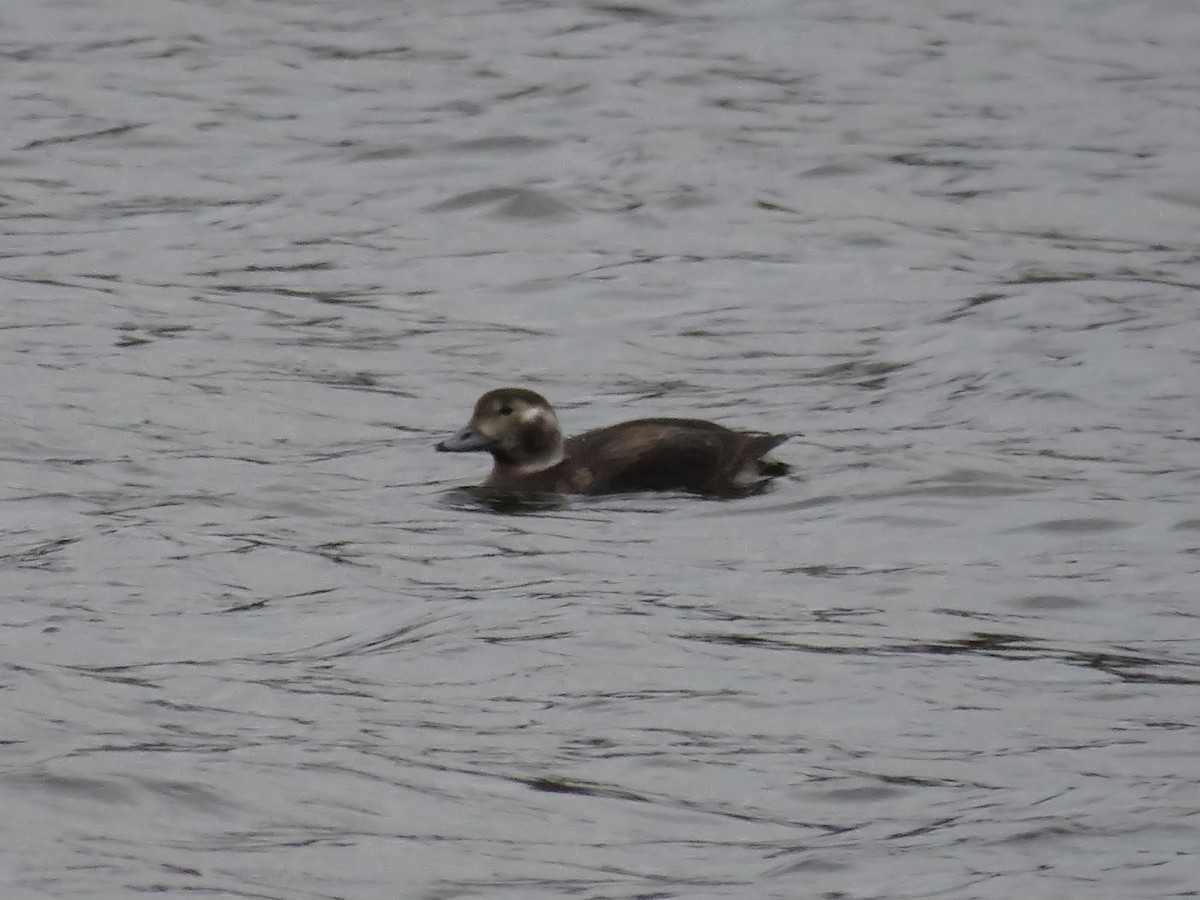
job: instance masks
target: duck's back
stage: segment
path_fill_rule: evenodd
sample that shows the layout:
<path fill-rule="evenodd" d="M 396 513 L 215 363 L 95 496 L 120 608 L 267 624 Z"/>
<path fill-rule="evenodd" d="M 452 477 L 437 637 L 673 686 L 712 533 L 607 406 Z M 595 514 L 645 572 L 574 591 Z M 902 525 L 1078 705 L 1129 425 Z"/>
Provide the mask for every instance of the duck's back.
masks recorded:
<path fill-rule="evenodd" d="M 787 472 L 787 465 L 763 457 L 789 436 L 738 431 L 704 420 L 673 418 L 650 418 L 626 422 L 574 436 L 566 441 L 566 458 L 561 466 L 574 491 L 593 494 L 650 490 L 682 490 L 715 495 L 741 494 L 771 477 Z"/>

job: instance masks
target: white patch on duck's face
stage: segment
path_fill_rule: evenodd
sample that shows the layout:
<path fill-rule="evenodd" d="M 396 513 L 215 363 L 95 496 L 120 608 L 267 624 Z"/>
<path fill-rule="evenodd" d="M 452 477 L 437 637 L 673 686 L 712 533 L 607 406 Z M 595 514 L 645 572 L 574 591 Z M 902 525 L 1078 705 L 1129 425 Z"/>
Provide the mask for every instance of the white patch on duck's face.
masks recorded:
<path fill-rule="evenodd" d="M 474 416 L 468 424 L 469 428 L 489 438 L 496 440 L 501 438 L 501 433 L 492 419 L 487 417 Z"/>
<path fill-rule="evenodd" d="M 522 424 L 529 424 L 539 422 L 546 417 L 549 411 L 542 407 L 534 405 L 526 407 L 520 411 L 517 417 Z"/>

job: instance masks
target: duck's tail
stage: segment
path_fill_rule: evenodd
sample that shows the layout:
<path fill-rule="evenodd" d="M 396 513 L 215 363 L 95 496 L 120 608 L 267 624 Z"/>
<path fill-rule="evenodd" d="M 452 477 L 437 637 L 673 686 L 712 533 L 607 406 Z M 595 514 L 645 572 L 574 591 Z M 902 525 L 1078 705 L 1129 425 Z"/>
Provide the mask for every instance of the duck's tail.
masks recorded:
<path fill-rule="evenodd" d="M 751 436 L 742 455 L 743 462 L 733 481 L 736 488 L 744 489 L 762 485 L 769 479 L 788 474 L 792 470 L 790 465 L 766 454 L 792 436 L 785 434 L 756 434 Z"/>

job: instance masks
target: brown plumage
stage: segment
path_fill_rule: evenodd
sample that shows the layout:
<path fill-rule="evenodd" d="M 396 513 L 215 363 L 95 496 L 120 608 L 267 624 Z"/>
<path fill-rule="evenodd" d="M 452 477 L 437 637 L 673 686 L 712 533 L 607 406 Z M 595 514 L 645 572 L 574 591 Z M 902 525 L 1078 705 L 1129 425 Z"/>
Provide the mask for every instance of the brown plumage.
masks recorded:
<path fill-rule="evenodd" d="M 523 388 L 500 388 L 482 395 L 466 428 L 437 445 L 437 450 L 453 452 L 488 451 L 495 464 L 484 486 L 505 490 L 571 494 L 595 494 L 655 490 L 678 490 L 714 496 L 737 496 L 759 490 L 772 478 L 786 473 L 790 467 L 765 455 L 789 435 L 737 431 L 705 420 L 677 418 L 651 418 L 624 422 L 563 439 L 554 410 L 541 395 Z"/>

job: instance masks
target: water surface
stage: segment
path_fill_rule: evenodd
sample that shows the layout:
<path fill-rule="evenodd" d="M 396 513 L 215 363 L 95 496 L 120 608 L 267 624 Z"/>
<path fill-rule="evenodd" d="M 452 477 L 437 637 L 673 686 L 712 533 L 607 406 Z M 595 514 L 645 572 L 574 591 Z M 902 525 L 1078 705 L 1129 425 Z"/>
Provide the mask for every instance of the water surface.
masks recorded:
<path fill-rule="evenodd" d="M 0 879 L 5 897 L 452 898 L 1154 898 L 1195 896 L 1200 799 L 1198 371 L 1200 18 L 1190 3 L 777 2 L 616 3 L 52 2 L 24 1 L 0 10 L 3 321 L 0 576 Z M 779 451 L 798 471 L 763 496 L 722 503 L 674 495 L 591 499 L 499 516 L 455 493 L 484 477 L 484 460 L 433 453 L 485 389 L 511 382 L 549 395 L 571 432 L 639 415 L 686 415 L 798 435 Z"/>

